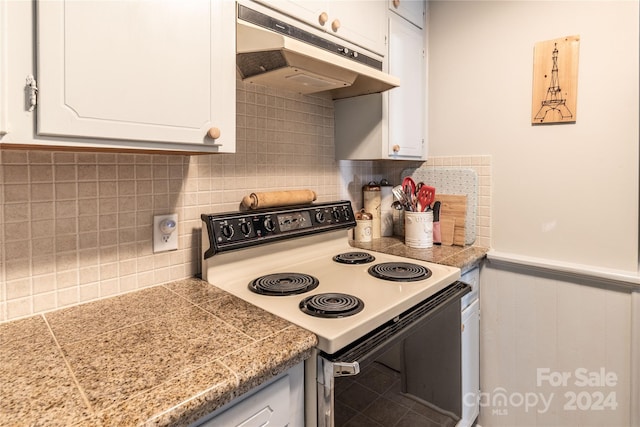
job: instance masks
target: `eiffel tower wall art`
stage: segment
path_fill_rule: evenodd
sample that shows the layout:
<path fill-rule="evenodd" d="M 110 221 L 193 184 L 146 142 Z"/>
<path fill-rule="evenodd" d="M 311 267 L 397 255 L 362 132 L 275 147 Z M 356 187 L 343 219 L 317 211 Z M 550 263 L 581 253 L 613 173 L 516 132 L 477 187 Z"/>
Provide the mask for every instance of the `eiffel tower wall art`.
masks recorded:
<path fill-rule="evenodd" d="M 534 49 L 533 91 L 532 102 L 532 124 L 569 123 L 575 123 L 577 110 L 577 86 L 578 72 L 579 36 L 568 36 L 562 38 L 536 43 Z"/>

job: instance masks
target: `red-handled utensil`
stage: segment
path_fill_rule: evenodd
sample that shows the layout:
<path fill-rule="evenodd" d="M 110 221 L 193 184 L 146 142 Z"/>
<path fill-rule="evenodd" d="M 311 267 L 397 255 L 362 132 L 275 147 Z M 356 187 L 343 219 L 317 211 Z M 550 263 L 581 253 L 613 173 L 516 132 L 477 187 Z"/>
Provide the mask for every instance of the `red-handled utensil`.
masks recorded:
<path fill-rule="evenodd" d="M 415 182 L 411 177 L 405 177 L 402 183 L 402 187 L 412 208 L 411 211 L 417 211 L 417 190 Z"/>
<path fill-rule="evenodd" d="M 421 185 L 419 189 L 417 195 L 418 203 L 420 207 L 420 211 L 426 211 L 435 200 L 435 195 L 436 189 L 433 187 L 425 185 Z"/>
<path fill-rule="evenodd" d="M 405 177 L 402 182 L 402 186 L 404 190 L 412 195 L 415 195 L 417 190 L 415 182 L 411 177 Z"/>

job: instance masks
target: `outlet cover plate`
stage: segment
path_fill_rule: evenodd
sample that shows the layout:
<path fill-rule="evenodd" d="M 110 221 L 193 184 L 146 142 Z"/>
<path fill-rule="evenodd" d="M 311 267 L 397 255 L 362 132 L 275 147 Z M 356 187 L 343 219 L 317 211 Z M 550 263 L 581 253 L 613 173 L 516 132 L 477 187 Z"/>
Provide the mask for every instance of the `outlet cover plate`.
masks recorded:
<path fill-rule="evenodd" d="M 178 214 L 168 214 L 166 215 L 158 215 L 154 216 L 153 233 L 153 253 L 177 250 L 178 248 Z M 172 232 L 168 234 L 164 233 L 161 229 L 161 225 L 165 220 L 172 221 L 175 226 Z"/>

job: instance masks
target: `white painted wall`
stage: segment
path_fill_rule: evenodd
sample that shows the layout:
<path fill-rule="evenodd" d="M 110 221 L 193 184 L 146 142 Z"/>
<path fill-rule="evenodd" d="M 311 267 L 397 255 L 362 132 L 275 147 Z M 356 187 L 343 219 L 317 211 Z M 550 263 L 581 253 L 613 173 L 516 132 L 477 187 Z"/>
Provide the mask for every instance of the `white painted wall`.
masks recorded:
<path fill-rule="evenodd" d="M 430 156 L 488 154 L 492 156 L 492 247 L 497 251 L 604 268 L 636 272 L 638 265 L 638 148 L 639 142 L 638 1 L 431 1 L 430 6 L 429 47 L 429 130 Z M 532 91 L 533 49 L 535 43 L 570 35 L 580 35 L 577 120 L 575 124 L 535 126 L 530 125 Z"/>
<path fill-rule="evenodd" d="M 639 114 L 639 10 L 637 1 L 430 1 L 429 42 L 429 156 L 491 155 L 491 226 L 492 248 L 502 253 L 585 267 L 583 271 L 614 269 L 625 271 L 631 277 L 638 274 Z M 484 399 L 479 422 L 484 426 L 576 426 L 591 425 L 628 426 L 640 423 L 640 406 L 638 402 L 640 329 L 637 293 L 612 289 L 595 279 L 578 276 L 573 278 L 490 262 L 481 273 L 481 385 Z M 580 35 L 577 120 L 575 124 L 535 126 L 530 125 L 534 44 L 568 35 Z M 618 407 L 601 410 L 564 408 L 573 393 L 594 400 L 596 392 L 614 393 Z M 586 387 L 575 384 L 576 368 L 616 373 L 617 380 L 614 386 Z M 565 386 L 551 387 L 547 382 L 537 385 L 538 368 L 573 374 Z M 553 403 L 546 412 L 541 403 L 528 411 L 517 402 L 518 394 L 537 393 L 548 399 L 553 392 Z M 502 393 L 513 400 L 503 407 L 491 400 Z"/>

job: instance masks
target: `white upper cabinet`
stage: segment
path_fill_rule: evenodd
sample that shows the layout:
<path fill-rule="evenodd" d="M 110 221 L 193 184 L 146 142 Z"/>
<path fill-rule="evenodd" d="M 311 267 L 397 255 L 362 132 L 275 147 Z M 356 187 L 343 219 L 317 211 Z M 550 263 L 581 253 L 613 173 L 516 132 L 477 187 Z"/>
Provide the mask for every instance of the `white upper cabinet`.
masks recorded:
<path fill-rule="evenodd" d="M 426 5 L 424 0 L 389 0 L 389 9 L 406 19 L 413 24 L 420 28 L 423 28 L 425 23 L 425 9 Z"/>
<path fill-rule="evenodd" d="M 384 1 L 372 0 L 347 1 L 343 0 L 308 1 L 292 0 L 257 0 L 258 2 L 287 15 L 288 15 L 328 33 L 365 48 L 375 53 L 382 55 L 386 52 L 386 5 Z"/>
<path fill-rule="evenodd" d="M 426 76 L 425 43 L 423 31 L 397 16 L 390 14 L 389 23 L 389 73 L 400 78 L 401 86 L 388 92 L 389 143 L 388 141 L 389 156 L 418 157 L 426 156 L 425 138 L 426 128 Z"/>
<path fill-rule="evenodd" d="M 427 120 L 426 107 L 427 94 L 426 90 L 427 72 L 425 49 L 425 31 L 396 14 L 389 11 L 388 19 L 389 43 L 387 55 L 388 61 L 388 72 L 400 79 L 400 86 L 383 93 L 338 100 L 334 101 L 336 158 L 356 160 L 390 159 L 403 160 L 423 160 L 427 158 L 426 124 Z"/>
<path fill-rule="evenodd" d="M 37 80 L 38 87 L 37 132 L 42 136 L 93 138 L 92 146 L 203 152 L 235 152 L 235 2 L 226 0 L 198 1 L 165 0 L 159 1 L 86 1 L 57 0 L 37 2 L 38 61 Z"/>

